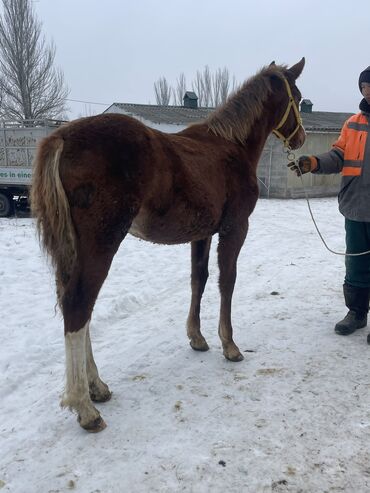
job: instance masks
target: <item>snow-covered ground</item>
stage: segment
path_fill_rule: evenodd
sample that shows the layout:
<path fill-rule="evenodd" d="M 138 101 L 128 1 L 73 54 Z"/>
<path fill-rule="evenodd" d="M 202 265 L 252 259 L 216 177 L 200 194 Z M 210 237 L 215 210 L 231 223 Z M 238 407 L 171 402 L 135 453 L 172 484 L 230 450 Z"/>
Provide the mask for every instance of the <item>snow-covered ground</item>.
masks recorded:
<path fill-rule="evenodd" d="M 64 382 L 64 342 L 61 316 L 55 313 L 54 276 L 40 251 L 32 219 L 0 219 L 0 491 L 16 493 L 59 493 L 73 491 L 85 493 L 220 492 L 370 492 L 370 348 L 366 343 L 367 328 L 345 338 L 335 335 L 332 327 L 346 312 L 342 298 L 344 260 L 326 251 L 315 232 L 304 201 L 260 200 L 251 219 L 250 231 L 239 258 L 237 282 L 233 302 L 233 320 L 235 339 L 246 358 L 240 364 L 224 360 L 217 332 L 219 301 L 217 281 L 216 238 L 211 252 L 210 276 L 202 303 L 202 329 L 211 349 L 206 353 L 193 352 L 188 343 L 185 328 L 190 296 L 190 246 L 157 246 L 129 237 L 123 242 L 98 299 L 91 326 L 95 357 L 102 377 L 114 393 L 111 401 L 98 406 L 108 426 L 101 434 L 88 434 L 79 427 L 75 416 L 58 406 Z M 337 199 L 314 199 L 311 204 L 330 247 L 344 250 L 344 222 L 337 210 Z"/>

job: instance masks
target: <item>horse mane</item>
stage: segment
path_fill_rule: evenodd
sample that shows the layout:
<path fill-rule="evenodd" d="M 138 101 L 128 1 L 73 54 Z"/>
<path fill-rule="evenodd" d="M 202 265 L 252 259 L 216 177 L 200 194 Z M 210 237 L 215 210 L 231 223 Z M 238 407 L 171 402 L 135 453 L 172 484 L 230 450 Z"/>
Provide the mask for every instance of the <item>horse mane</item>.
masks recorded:
<path fill-rule="evenodd" d="M 256 75 L 248 79 L 237 91 L 230 95 L 226 102 L 208 117 L 205 122 L 211 132 L 230 141 L 244 143 L 246 140 L 255 121 L 261 116 L 264 105 L 272 91 L 271 80 L 271 76 L 277 76 L 282 79 L 287 68 L 286 66 L 274 64 L 263 68 Z"/>

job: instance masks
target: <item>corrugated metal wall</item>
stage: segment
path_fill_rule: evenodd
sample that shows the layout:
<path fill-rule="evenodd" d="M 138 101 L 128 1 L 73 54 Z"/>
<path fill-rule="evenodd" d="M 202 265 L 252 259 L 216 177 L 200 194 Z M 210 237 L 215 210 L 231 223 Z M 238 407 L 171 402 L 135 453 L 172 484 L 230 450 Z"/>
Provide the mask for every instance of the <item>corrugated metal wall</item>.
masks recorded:
<path fill-rule="evenodd" d="M 289 170 L 287 166 L 288 161 L 281 142 L 271 135 L 267 141 L 260 160 L 258 167 L 257 175 L 259 180 L 260 194 L 261 197 L 282 198 L 303 198 L 305 195 L 301 180 L 295 173 Z M 315 175 L 310 173 L 303 176 L 304 185 L 310 197 L 324 197 L 337 195 L 340 183 L 341 175 Z M 297 158 L 302 155 L 316 155 L 330 150 L 333 142 L 338 138 L 339 133 L 329 132 L 307 132 L 306 142 L 301 148 L 293 152 Z"/>

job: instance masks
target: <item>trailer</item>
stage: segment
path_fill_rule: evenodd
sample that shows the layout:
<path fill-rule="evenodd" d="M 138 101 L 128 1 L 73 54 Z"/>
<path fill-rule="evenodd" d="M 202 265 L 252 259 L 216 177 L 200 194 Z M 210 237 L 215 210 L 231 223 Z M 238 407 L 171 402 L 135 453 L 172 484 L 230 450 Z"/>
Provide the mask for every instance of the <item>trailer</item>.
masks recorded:
<path fill-rule="evenodd" d="M 48 135 L 58 127 L 65 122 L 58 120 L 44 119 L 46 120 L 0 121 L 0 217 L 7 217 L 19 212 L 29 211 L 29 191 L 32 179 L 32 164 L 36 151 L 37 145 L 40 140 Z"/>

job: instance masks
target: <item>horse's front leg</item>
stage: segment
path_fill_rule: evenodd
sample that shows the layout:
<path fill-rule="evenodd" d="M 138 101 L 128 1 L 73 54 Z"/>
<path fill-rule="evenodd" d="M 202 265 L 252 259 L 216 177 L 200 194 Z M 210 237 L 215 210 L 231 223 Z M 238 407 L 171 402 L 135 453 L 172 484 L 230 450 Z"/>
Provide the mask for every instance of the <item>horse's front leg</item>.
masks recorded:
<path fill-rule="evenodd" d="M 200 310 L 201 300 L 208 277 L 208 266 L 209 254 L 212 237 L 207 238 L 199 241 L 195 241 L 191 243 L 191 262 L 192 266 L 191 275 L 191 287 L 192 291 L 191 304 L 189 311 L 187 322 L 187 334 L 190 340 L 190 345 L 194 350 L 203 351 L 207 351 L 209 347 L 200 330 Z"/>
<path fill-rule="evenodd" d="M 231 311 L 232 297 L 236 278 L 237 266 L 237 260 L 241 247 L 244 242 L 248 227 L 248 223 L 245 226 L 227 233 L 220 233 L 218 248 L 218 260 L 220 273 L 219 282 L 219 286 L 221 298 L 219 326 L 219 335 L 222 343 L 224 356 L 229 360 L 235 362 L 243 360 L 243 356 L 233 340 L 233 330 L 231 320 Z"/>

